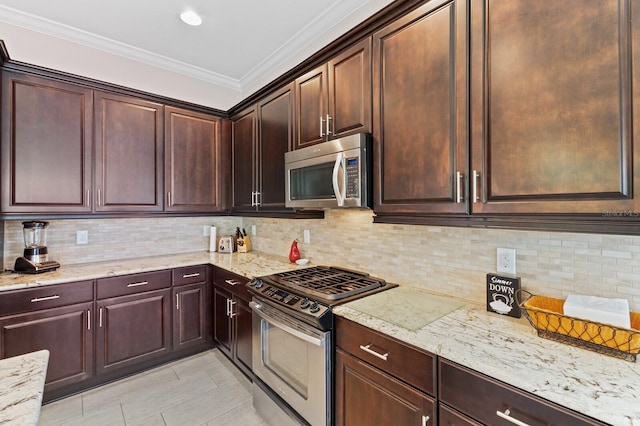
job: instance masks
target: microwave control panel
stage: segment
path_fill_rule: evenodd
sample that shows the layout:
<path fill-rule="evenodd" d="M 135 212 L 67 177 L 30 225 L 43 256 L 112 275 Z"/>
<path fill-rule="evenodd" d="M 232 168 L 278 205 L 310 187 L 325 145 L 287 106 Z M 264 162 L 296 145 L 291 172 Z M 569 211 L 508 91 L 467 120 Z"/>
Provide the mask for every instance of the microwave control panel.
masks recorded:
<path fill-rule="evenodd" d="M 360 174 L 359 162 L 357 157 L 353 157 L 351 158 L 347 158 L 345 164 L 346 162 L 345 170 L 346 168 L 346 198 L 359 198 L 360 196 L 359 176 Z"/>

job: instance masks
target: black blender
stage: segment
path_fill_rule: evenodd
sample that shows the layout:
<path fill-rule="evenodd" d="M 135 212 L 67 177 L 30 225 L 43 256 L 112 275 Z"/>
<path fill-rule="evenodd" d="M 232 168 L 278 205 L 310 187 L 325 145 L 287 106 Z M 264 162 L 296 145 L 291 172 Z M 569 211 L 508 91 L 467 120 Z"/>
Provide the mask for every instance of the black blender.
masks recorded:
<path fill-rule="evenodd" d="M 26 221 L 21 223 L 23 224 L 23 234 L 25 246 L 23 256 L 16 259 L 14 270 L 15 272 L 30 273 L 35 274 L 54 270 L 60 267 L 59 262 L 48 260 L 48 250 L 46 246 L 46 229 L 48 226 L 48 222 L 40 221 Z"/>

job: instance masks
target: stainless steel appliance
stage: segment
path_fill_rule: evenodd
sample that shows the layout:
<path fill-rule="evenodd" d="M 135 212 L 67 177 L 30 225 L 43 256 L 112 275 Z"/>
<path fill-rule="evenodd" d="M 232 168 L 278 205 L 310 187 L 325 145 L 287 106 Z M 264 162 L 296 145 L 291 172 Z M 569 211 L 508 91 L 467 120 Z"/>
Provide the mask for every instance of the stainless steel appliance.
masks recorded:
<path fill-rule="evenodd" d="M 253 372 L 261 382 L 254 389 L 254 406 L 263 416 L 269 417 L 261 412 L 262 399 L 266 389 L 281 406 L 292 409 L 298 424 L 330 425 L 332 418 L 333 385 L 332 381 L 333 327 L 332 306 L 397 286 L 364 273 L 326 266 L 316 266 L 257 278 L 248 283 L 248 289 L 252 294 L 253 325 L 252 334 L 253 343 L 252 364 Z"/>
<path fill-rule="evenodd" d="M 23 224 L 23 235 L 25 247 L 22 257 L 17 258 L 14 267 L 14 271 L 25 273 L 40 273 L 57 269 L 61 266 L 58 262 L 49 260 L 48 255 L 48 249 L 46 245 L 46 239 L 48 222 L 40 221 L 26 221 L 21 223 Z"/>
<path fill-rule="evenodd" d="M 370 208 L 372 201 L 372 144 L 370 135 L 364 134 L 356 134 L 285 153 L 285 192 L 286 197 L 285 201 L 286 207 L 303 208 L 336 208 L 351 207 Z"/>

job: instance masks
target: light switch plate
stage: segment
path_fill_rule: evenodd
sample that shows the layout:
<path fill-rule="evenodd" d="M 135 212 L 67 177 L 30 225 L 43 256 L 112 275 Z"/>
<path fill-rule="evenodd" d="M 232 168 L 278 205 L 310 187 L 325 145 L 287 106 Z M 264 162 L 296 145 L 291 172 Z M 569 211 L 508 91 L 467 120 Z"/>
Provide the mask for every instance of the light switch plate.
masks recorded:
<path fill-rule="evenodd" d="M 76 244 L 79 245 L 83 245 L 88 244 L 88 231 L 86 230 L 81 230 L 76 232 Z"/>

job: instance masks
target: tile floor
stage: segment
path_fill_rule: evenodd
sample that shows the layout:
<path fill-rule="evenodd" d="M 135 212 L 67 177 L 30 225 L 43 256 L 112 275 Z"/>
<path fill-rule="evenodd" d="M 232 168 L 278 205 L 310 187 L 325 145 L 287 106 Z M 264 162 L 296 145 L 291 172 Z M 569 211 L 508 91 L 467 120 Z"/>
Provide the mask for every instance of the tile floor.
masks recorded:
<path fill-rule="evenodd" d="M 77 425 L 106 426 L 129 425 L 160 426 L 182 425 L 209 426 L 238 425 L 267 426 L 252 407 L 250 382 L 219 350 L 213 349 L 73 396 L 42 406 L 39 426 Z"/>

